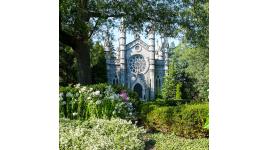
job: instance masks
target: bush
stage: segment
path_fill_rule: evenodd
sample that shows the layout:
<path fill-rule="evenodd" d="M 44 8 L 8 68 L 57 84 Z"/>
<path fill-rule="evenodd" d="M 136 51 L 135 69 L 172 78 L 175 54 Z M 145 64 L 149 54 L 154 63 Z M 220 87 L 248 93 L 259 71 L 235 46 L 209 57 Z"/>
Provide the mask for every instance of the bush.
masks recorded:
<path fill-rule="evenodd" d="M 180 85 L 178 83 L 177 85 L 176 98 L 177 99 L 181 99 Z"/>
<path fill-rule="evenodd" d="M 156 99 L 163 99 L 163 95 L 161 93 L 157 93 L 156 95 Z"/>
<path fill-rule="evenodd" d="M 180 112 L 174 114 L 172 119 L 173 121 L 173 131 L 177 134 L 175 135 L 182 136 L 188 138 L 207 137 L 209 136 L 209 130 L 202 127 L 205 125 L 205 124 L 208 112 L 209 104 L 207 103 L 197 103 L 193 104 L 187 105 L 182 105 L 180 111 Z"/>
<path fill-rule="evenodd" d="M 168 133 L 175 132 L 179 136 L 189 138 L 206 137 L 208 136 L 208 129 L 204 129 L 203 127 L 205 123 L 208 111 L 209 106 L 207 102 L 200 103 L 186 104 L 179 106 L 165 106 L 166 104 L 161 101 L 156 102 L 145 103 L 140 106 L 140 117 L 145 126 L 150 131 L 158 131 L 163 133 L 170 132 Z"/>
<path fill-rule="evenodd" d="M 145 149 L 145 143 L 142 137 L 146 134 L 146 130 L 142 128 L 138 128 L 136 125 L 132 125 L 132 123 L 125 120 L 119 119 L 114 119 L 109 120 L 99 119 L 94 118 L 90 120 L 85 121 L 75 120 L 70 120 L 62 117 L 59 121 L 59 150 L 76 149 L 118 149 Z"/>

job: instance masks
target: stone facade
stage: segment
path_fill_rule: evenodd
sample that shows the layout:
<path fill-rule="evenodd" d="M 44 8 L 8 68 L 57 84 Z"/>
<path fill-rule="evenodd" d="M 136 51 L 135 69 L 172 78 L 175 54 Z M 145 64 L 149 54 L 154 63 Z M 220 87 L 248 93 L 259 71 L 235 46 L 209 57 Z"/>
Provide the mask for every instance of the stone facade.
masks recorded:
<path fill-rule="evenodd" d="M 123 18 L 122 21 L 122 25 L 120 29 L 120 37 L 118 40 L 118 45 L 116 49 L 117 53 L 116 58 L 109 58 L 110 46 L 111 45 L 107 36 L 104 44 L 105 48 L 107 69 L 108 82 L 115 84 L 123 84 L 127 86 L 137 92 L 142 100 L 155 99 L 155 93 L 162 93 L 161 87 L 164 81 L 163 78 L 167 74 L 168 66 L 168 50 L 169 44 L 165 37 L 164 42 L 162 42 L 162 37 L 160 36 L 160 45 L 156 39 L 157 45 L 155 45 L 155 34 L 153 30 L 149 34 L 149 45 L 140 39 L 140 37 L 137 33 L 134 40 L 126 45 L 126 31 L 123 25 Z"/>

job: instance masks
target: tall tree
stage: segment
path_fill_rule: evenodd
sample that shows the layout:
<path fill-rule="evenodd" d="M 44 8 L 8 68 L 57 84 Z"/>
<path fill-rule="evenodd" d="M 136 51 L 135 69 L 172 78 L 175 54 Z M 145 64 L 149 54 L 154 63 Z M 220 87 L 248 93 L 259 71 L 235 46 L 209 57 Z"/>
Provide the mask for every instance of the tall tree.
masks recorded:
<path fill-rule="evenodd" d="M 149 31 L 153 28 L 156 34 L 163 33 L 168 37 L 169 36 L 175 37 L 178 32 L 174 32 L 179 26 L 181 21 L 180 12 L 184 6 L 181 5 L 181 0 L 136 0 L 119 0 L 115 1 L 105 0 L 59 0 L 59 40 L 63 43 L 73 48 L 77 61 L 77 65 L 79 81 L 80 85 L 87 85 L 92 84 L 90 65 L 90 51 L 92 44 L 91 40 L 94 36 L 103 39 L 106 28 L 118 28 L 122 25 L 117 20 L 122 17 L 124 17 L 124 27 L 131 31 L 137 30 L 144 32 L 148 35 Z M 153 21 L 153 27 L 147 22 Z"/>
<path fill-rule="evenodd" d="M 93 60 L 91 64 L 93 64 L 92 71 L 92 84 L 95 84 L 104 83 L 108 81 L 107 74 L 107 70 L 106 61 L 105 57 L 104 50 L 103 46 L 98 43 L 100 42 L 96 42 L 95 46 L 94 46 L 93 50 L 96 51 L 94 58 L 90 59 Z M 92 54 L 91 56 L 93 56 Z"/>
<path fill-rule="evenodd" d="M 197 97 L 207 97 L 207 90 L 209 87 L 209 0 L 183 0 L 185 8 L 181 14 L 182 22 L 181 28 L 178 29 L 177 33 L 183 33 L 184 36 L 183 41 L 183 46 L 177 48 L 180 52 L 181 56 L 180 55 L 179 63 L 187 63 L 187 67 L 183 67 L 182 71 L 186 73 L 186 75 L 197 81 L 192 85 L 195 87 L 199 94 Z"/>

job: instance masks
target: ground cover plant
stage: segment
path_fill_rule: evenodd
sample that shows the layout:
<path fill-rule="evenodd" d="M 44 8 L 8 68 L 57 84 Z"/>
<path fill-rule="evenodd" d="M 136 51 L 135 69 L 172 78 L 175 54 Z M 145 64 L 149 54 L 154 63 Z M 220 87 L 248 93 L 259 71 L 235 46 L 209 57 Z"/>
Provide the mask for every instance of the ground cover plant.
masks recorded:
<path fill-rule="evenodd" d="M 207 138 L 189 139 L 181 138 L 172 134 L 155 133 L 153 134 L 146 134 L 145 139 L 158 150 L 197 150 L 195 149 L 202 150 L 209 150 L 209 139 Z"/>
<path fill-rule="evenodd" d="M 72 120 L 64 118 L 60 118 L 59 122 L 59 150 L 71 150 L 75 149 L 92 150 L 103 149 L 101 150 L 126 149 L 145 149 L 145 140 L 142 139 L 146 132 L 145 128 L 139 127 L 139 128 L 131 123 L 131 121 L 128 121 L 118 118 L 117 119 L 113 118 L 110 120 L 101 119 L 93 118 L 90 120 L 83 121 L 77 120 Z"/>

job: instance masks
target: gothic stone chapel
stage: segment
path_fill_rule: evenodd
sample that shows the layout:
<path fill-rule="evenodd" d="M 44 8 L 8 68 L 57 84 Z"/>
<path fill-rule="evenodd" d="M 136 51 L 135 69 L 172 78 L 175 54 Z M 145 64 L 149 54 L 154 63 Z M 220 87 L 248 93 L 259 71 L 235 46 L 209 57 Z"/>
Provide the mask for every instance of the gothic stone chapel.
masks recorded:
<path fill-rule="evenodd" d="M 106 57 L 107 71 L 108 83 L 125 85 L 137 92 L 141 99 L 146 101 L 149 99 L 155 99 L 155 94 L 162 93 L 161 89 L 163 82 L 163 78 L 168 72 L 168 50 L 169 44 L 165 37 L 164 42 L 162 42 L 162 38 L 160 34 L 160 42 L 158 46 L 158 40 L 156 40 L 156 47 L 155 44 L 155 35 L 154 31 L 149 32 L 149 45 L 142 41 L 137 33 L 134 40 L 126 45 L 126 31 L 123 25 L 123 18 L 122 21 L 122 25 L 120 28 L 120 37 L 118 40 L 118 45 L 116 49 L 117 53 L 116 59 L 109 57 L 110 48 L 111 44 L 107 35 L 104 44 Z"/>

